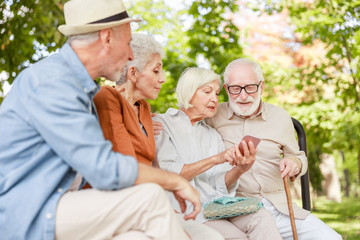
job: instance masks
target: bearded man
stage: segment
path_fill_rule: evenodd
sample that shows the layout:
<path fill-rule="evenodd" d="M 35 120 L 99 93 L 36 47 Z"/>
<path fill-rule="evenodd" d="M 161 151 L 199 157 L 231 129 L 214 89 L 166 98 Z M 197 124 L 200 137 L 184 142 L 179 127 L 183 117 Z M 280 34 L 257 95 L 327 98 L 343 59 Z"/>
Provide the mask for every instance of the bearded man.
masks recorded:
<path fill-rule="evenodd" d="M 217 115 L 205 121 L 220 133 L 227 148 L 239 143 L 245 135 L 251 135 L 262 139 L 257 148 L 255 164 L 239 178 L 239 185 L 236 195 L 243 197 L 257 197 L 263 202 L 264 206 L 272 215 L 283 239 L 292 239 L 292 232 L 284 187 L 282 178 L 288 176 L 293 180 L 305 174 L 307 170 L 307 159 L 304 152 L 299 150 L 291 118 L 285 110 L 268 103 L 262 101 L 261 96 L 263 92 L 265 83 L 261 68 L 257 63 L 248 59 L 243 58 L 232 61 L 226 68 L 224 74 L 224 85 L 230 101 L 220 104 Z M 308 211 L 293 204 L 296 226 L 299 239 L 342 239 L 340 235 Z"/>

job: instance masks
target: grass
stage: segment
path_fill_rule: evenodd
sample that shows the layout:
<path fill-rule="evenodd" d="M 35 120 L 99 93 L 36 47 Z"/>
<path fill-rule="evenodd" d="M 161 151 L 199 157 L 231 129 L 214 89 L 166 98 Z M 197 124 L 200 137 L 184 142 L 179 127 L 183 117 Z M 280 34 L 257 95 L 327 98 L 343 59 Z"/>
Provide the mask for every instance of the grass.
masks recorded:
<path fill-rule="evenodd" d="M 318 197 L 312 207 L 312 212 L 315 216 L 319 218 L 332 228 L 342 235 L 343 240 L 360 240 L 360 199 L 356 198 L 343 198 L 341 203 L 337 203 L 332 201 L 327 200 L 325 197 Z M 300 207 L 301 205 L 301 201 L 295 200 Z"/>

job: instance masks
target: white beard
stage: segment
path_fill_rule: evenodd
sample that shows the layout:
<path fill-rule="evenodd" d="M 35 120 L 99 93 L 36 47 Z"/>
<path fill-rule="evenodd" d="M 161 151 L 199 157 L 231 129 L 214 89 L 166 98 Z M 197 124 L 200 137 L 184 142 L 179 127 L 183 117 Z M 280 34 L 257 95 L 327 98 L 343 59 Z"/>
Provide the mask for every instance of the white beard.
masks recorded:
<path fill-rule="evenodd" d="M 250 96 L 244 101 L 241 100 L 239 95 L 235 100 L 232 100 L 230 97 L 229 100 L 229 105 L 232 110 L 238 115 L 246 117 L 250 116 L 256 112 L 260 104 L 261 96 L 259 93 L 256 97 L 257 98 L 254 98 Z M 246 106 L 244 107 L 237 103 L 244 103 L 251 102 L 253 103 L 249 106 Z"/>

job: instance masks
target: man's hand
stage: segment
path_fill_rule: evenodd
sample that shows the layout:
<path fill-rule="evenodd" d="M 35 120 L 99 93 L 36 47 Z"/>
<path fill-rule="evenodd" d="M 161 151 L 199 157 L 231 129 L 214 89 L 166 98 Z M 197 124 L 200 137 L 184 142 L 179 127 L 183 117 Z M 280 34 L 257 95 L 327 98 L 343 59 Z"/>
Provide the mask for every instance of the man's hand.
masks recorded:
<path fill-rule="evenodd" d="M 190 219 L 194 219 L 201 210 L 200 194 L 196 189 L 192 187 L 190 183 L 184 178 L 177 174 L 156 168 L 149 166 L 145 164 L 139 163 L 138 175 L 135 184 L 147 183 L 150 182 L 158 184 L 166 190 L 173 192 L 175 197 L 179 203 L 183 213 L 186 209 L 185 201 L 190 201 L 193 205 L 193 212 L 189 214 L 184 216 L 184 220 Z"/>
<path fill-rule="evenodd" d="M 173 191 L 173 193 L 175 197 L 179 203 L 182 213 L 184 213 L 186 209 L 186 205 L 185 200 L 190 201 L 193 205 L 193 212 L 184 216 L 185 221 L 186 220 L 191 219 L 195 220 L 196 217 L 198 213 L 200 213 L 202 206 L 201 208 L 200 196 L 199 192 L 194 188 L 192 187 L 188 181 L 184 179 L 184 183 L 178 184 L 181 185 L 180 189 L 178 190 Z"/>
<path fill-rule="evenodd" d="M 294 181 L 296 176 L 300 173 L 302 165 L 301 161 L 296 157 L 292 156 L 286 156 L 288 157 L 284 157 L 280 162 L 279 166 L 281 173 L 281 178 L 283 178 L 288 175 L 289 176 L 291 181 Z"/>
<path fill-rule="evenodd" d="M 243 144 L 244 154 L 245 155 L 242 155 L 238 146 L 234 144 L 233 150 L 234 148 L 234 162 L 236 166 L 226 173 L 225 178 L 225 183 L 227 187 L 228 191 L 233 188 L 237 181 L 240 176 L 251 168 L 255 161 L 256 157 L 256 149 L 251 141 L 248 144 L 244 141 L 240 143 Z"/>
<path fill-rule="evenodd" d="M 256 153 L 257 149 L 254 146 L 253 142 L 250 141 L 248 144 L 244 141 L 243 141 L 239 144 L 242 144 L 244 151 L 244 155 L 242 156 L 241 154 L 238 146 L 234 146 L 236 155 L 235 164 L 236 162 L 236 167 L 239 171 L 243 173 L 247 171 L 251 168 L 254 163 L 256 159 Z"/>

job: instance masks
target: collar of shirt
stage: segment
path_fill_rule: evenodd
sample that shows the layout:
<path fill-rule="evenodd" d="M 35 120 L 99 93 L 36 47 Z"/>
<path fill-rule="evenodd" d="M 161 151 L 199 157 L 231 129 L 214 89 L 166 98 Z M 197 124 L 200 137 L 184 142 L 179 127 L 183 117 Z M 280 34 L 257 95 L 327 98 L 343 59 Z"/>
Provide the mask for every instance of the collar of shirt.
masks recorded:
<path fill-rule="evenodd" d="M 260 105 L 261 103 L 261 107 L 259 112 L 255 115 L 248 118 L 249 119 L 255 118 L 259 116 L 264 120 L 266 120 L 266 106 L 261 99 Z M 227 109 L 227 118 L 229 119 L 234 116 L 245 119 L 247 119 L 243 116 L 239 115 L 233 111 L 231 107 L 229 106 Z M 227 103 L 228 105 L 230 104 L 228 103 Z"/>
<path fill-rule="evenodd" d="M 166 112 L 168 114 L 172 116 L 178 115 L 182 118 L 186 118 L 189 122 L 191 124 L 190 120 L 186 113 L 178 109 L 173 108 L 169 108 Z M 194 124 L 194 126 L 200 124 L 207 126 L 209 126 L 205 121 L 204 119 L 203 119 L 199 121 Z"/>
<path fill-rule="evenodd" d="M 100 86 L 91 78 L 87 70 L 80 60 L 76 53 L 74 51 L 68 43 L 65 43 L 59 52 L 62 56 L 69 64 L 70 68 L 71 68 L 73 73 L 77 76 L 76 78 L 79 82 L 83 88 L 84 91 L 92 97 L 94 97 L 96 93 L 100 90 Z"/>

